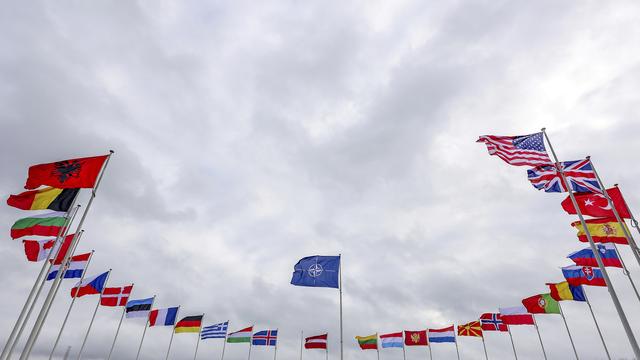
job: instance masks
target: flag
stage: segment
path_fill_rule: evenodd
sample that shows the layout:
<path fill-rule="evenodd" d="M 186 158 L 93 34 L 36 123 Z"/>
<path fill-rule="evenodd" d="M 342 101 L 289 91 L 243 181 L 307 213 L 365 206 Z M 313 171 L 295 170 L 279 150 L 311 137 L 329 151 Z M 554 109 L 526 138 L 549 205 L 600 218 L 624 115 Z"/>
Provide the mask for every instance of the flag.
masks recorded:
<path fill-rule="evenodd" d="M 323 335 L 318 335 L 305 338 L 305 343 L 304 345 L 305 349 L 327 349 L 327 344 L 328 334 L 321 334 Z"/>
<path fill-rule="evenodd" d="M 582 301 L 587 301 L 581 285 L 573 286 L 566 281 L 559 283 L 547 283 L 550 289 L 550 295 L 554 300 L 559 301 L 567 300 Z"/>
<path fill-rule="evenodd" d="M 147 318 L 149 314 L 151 308 L 154 301 L 153 297 L 150 298 L 127 301 L 125 309 L 126 314 L 126 318 Z"/>
<path fill-rule="evenodd" d="M 573 191 L 578 192 L 602 192 L 597 180 L 589 159 L 563 162 L 558 166 L 563 166 L 565 176 Z M 527 170 L 529 180 L 535 188 L 549 192 L 567 192 L 566 187 L 555 165 L 543 165 Z"/>
<path fill-rule="evenodd" d="M 252 345 L 257 346 L 276 346 L 277 339 L 277 335 L 278 329 L 274 330 L 265 330 L 257 332 L 253 335 L 252 340 Z"/>
<path fill-rule="evenodd" d="M 533 315 L 530 314 L 524 306 L 516 306 L 512 307 L 499 308 L 500 317 L 503 323 L 507 325 L 534 325 L 534 320 Z"/>
<path fill-rule="evenodd" d="M 46 185 L 58 188 L 93 188 L 104 163 L 108 156 L 103 156 L 89 157 L 65 160 L 52 163 L 40 164 L 31 166 L 28 171 L 28 178 L 25 185 L 25 189 L 35 189 L 42 185 Z"/>
<path fill-rule="evenodd" d="M 560 309 L 558 301 L 552 298 L 550 294 L 540 294 L 529 297 L 522 300 L 522 304 L 526 307 L 527 312 L 534 314 L 542 313 L 549 314 L 560 314 Z"/>
<path fill-rule="evenodd" d="M 607 243 L 628 244 L 627 240 L 624 234 L 624 231 L 620 223 L 619 224 L 615 218 L 598 218 L 594 219 L 585 220 L 585 222 L 594 242 Z M 571 224 L 578 231 L 577 235 L 580 242 L 588 242 L 588 238 L 580 221 L 576 221 Z M 628 232 L 629 230 L 625 223 L 624 226 Z"/>
<path fill-rule="evenodd" d="M 407 346 L 428 346 L 428 341 L 427 332 L 426 330 L 418 331 L 410 331 L 404 330 L 404 344 Z"/>
<path fill-rule="evenodd" d="M 582 214 L 594 217 L 614 217 L 615 215 L 609 203 L 604 194 L 598 192 L 596 193 L 586 192 L 588 193 L 575 193 L 574 196 L 580 210 Z M 605 190 L 611 199 L 620 217 L 630 219 L 631 215 L 624 199 L 618 187 L 613 187 Z M 569 196 L 561 203 L 563 209 L 569 214 L 577 214 L 577 213 Z"/>
<path fill-rule="evenodd" d="M 113 307 L 118 306 L 123 306 L 127 305 L 127 302 L 133 287 L 133 285 L 127 285 L 129 286 L 117 287 L 108 287 L 104 288 L 101 296 L 100 303 L 103 306 L 109 306 Z"/>
<path fill-rule="evenodd" d="M 230 343 L 250 343 L 253 331 L 253 326 L 248 327 L 229 334 L 227 337 L 227 342 Z"/>
<path fill-rule="evenodd" d="M 203 315 L 196 316 L 188 316 L 177 322 L 174 329 L 175 333 L 196 333 L 200 332 Z"/>
<path fill-rule="evenodd" d="M 66 212 L 50 212 L 44 214 L 36 215 L 32 215 L 28 217 L 17 220 L 13 225 L 10 233 L 13 240 L 24 236 L 57 236 L 65 225 L 66 219 Z"/>
<path fill-rule="evenodd" d="M 51 187 L 47 187 L 42 189 L 26 191 L 17 195 L 11 195 L 7 200 L 7 205 L 24 210 L 50 210 L 63 212 L 67 212 L 69 209 L 80 189 L 60 189 Z"/>
<path fill-rule="evenodd" d="M 54 253 L 57 252 L 52 262 L 53 265 L 57 265 L 62 264 L 66 257 L 72 242 L 75 236 L 75 234 L 71 234 L 66 236 L 62 242 L 62 246 L 61 244 L 59 250 L 57 245 L 54 249 Z"/>
<path fill-rule="evenodd" d="M 71 290 L 71 297 L 81 297 L 87 295 L 100 294 L 104 288 L 107 279 L 110 271 L 108 271 L 98 275 L 83 279 L 82 281 L 77 283 Z"/>
<path fill-rule="evenodd" d="M 24 250 L 28 261 L 35 262 L 41 261 L 47 258 L 49 254 L 54 247 L 56 238 L 50 238 L 42 240 L 23 240 Z"/>
<path fill-rule="evenodd" d="M 428 341 L 431 343 L 442 343 L 449 342 L 456 343 L 454 326 L 452 325 L 446 328 L 436 329 L 428 329 Z"/>
<path fill-rule="evenodd" d="M 86 253 L 84 254 L 75 255 L 70 258 L 68 267 L 64 274 L 62 278 L 65 279 L 77 278 L 81 278 L 91 257 L 92 253 Z M 63 265 L 59 263 L 60 264 L 52 264 L 52 265 L 46 279 L 47 281 L 55 279 L 60 269 Z"/>
<path fill-rule="evenodd" d="M 156 326 L 172 326 L 175 324 L 178 311 L 179 307 L 169 307 L 171 308 L 157 309 L 151 310 L 149 314 L 149 327 Z"/>
<path fill-rule="evenodd" d="M 483 331 L 497 331 L 504 332 L 508 331 L 507 325 L 503 322 L 499 313 L 485 313 L 480 316 L 481 327 Z"/>
<path fill-rule="evenodd" d="M 568 266 L 562 268 L 563 275 L 569 284 L 575 286 L 581 285 L 602 286 L 606 286 L 603 276 L 599 268 L 586 266 Z"/>
<path fill-rule="evenodd" d="M 374 335 L 364 336 L 357 336 L 355 337 L 361 349 L 364 350 L 371 349 L 376 350 L 378 349 L 377 344 L 377 334 L 372 334 Z"/>
<path fill-rule="evenodd" d="M 490 155 L 496 155 L 510 165 L 521 166 L 521 165 L 536 166 L 552 163 L 545 149 L 542 131 L 538 133 L 521 136 L 500 136 L 490 135 L 480 136 L 476 142 L 484 142 Z"/>
<path fill-rule="evenodd" d="M 605 243 L 603 244 L 596 244 L 599 253 L 603 262 L 604 266 L 623 268 L 622 264 L 617 252 L 614 244 Z M 576 265 L 598 267 L 598 265 L 594 254 L 591 248 L 585 248 L 567 255 L 567 258 L 571 259 Z"/>
<path fill-rule="evenodd" d="M 481 321 L 473 321 L 466 324 L 460 325 L 458 327 L 458 336 L 484 337 L 483 336 L 482 329 L 480 322 Z"/>
<path fill-rule="evenodd" d="M 228 320 L 226 322 L 208 326 L 202 328 L 201 335 L 201 340 L 219 338 L 226 338 L 228 327 Z"/>
<path fill-rule="evenodd" d="M 339 288 L 339 278 L 340 256 L 320 256 L 316 255 L 303 258 L 294 266 L 294 270 L 291 281 L 291 284 L 298 286 Z"/>
<path fill-rule="evenodd" d="M 403 334 L 402 332 L 398 332 L 396 333 L 392 333 L 381 335 L 380 334 L 381 346 L 383 348 L 393 348 L 391 347 L 403 348 Z"/>

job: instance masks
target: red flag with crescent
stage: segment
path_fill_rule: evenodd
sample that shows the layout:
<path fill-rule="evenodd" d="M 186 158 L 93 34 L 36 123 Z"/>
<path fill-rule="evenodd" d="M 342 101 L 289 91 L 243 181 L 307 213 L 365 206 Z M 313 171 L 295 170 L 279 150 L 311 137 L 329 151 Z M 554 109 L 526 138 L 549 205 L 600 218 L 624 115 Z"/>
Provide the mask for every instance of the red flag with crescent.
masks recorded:
<path fill-rule="evenodd" d="M 614 214 L 608 201 L 602 193 L 575 193 L 574 195 L 579 208 L 583 215 L 586 215 L 594 217 L 614 217 Z M 627 207 L 624 199 L 618 187 L 613 187 L 606 190 L 621 218 L 631 218 L 630 212 Z M 561 204 L 564 210 L 569 214 L 576 214 L 576 210 L 571 201 L 570 197 L 567 197 Z"/>

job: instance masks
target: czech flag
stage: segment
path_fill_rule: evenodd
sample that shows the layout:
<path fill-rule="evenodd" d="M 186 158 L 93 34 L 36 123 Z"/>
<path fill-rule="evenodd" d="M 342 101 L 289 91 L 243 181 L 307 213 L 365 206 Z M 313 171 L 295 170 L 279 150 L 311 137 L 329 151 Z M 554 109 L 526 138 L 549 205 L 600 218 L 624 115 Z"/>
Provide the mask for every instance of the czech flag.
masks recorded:
<path fill-rule="evenodd" d="M 86 295 L 101 294 L 105 286 L 107 279 L 109 275 L 110 270 L 99 275 L 83 279 L 82 281 L 77 283 L 71 290 L 71 297 L 81 297 Z"/>
<path fill-rule="evenodd" d="M 563 274 L 569 285 L 576 286 L 581 285 L 602 286 L 606 286 L 606 284 L 601 271 L 599 268 L 587 266 L 568 266 L 562 268 Z"/>
<path fill-rule="evenodd" d="M 596 244 L 598 250 L 602 259 L 604 266 L 623 268 L 622 264 L 617 252 L 614 244 L 605 243 L 603 244 Z M 567 255 L 567 258 L 571 259 L 576 265 L 585 266 L 598 267 L 598 265 L 594 254 L 591 248 L 585 248 Z"/>

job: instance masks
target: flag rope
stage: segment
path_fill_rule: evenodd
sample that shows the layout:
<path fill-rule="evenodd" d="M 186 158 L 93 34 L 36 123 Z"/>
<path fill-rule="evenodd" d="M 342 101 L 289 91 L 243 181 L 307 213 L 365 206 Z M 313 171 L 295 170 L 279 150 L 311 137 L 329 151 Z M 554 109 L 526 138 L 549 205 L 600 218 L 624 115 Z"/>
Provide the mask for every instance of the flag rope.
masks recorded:
<path fill-rule="evenodd" d="M 513 338 L 510 330 L 510 326 L 508 325 L 507 324 L 507 328 L 510 339 L 512 346 L 512 347 L 514 354 L 516 360 L 518 359 L 516 350 Z"/>
<path fill-rule="evenodd" d="M 99 295 L 97 303 L 87 331 L 82 343 L 80 350 L 78 353 L 77 360 L 80 360 L 84 349 L 93 324 L 99 307 L 101 302 L 102 295 L 107 284 L 111 273 L 112 269 L 109 269 L 105 282 Z M 79 290 L 79 287 L 76 293 L 76 295 Z"/>

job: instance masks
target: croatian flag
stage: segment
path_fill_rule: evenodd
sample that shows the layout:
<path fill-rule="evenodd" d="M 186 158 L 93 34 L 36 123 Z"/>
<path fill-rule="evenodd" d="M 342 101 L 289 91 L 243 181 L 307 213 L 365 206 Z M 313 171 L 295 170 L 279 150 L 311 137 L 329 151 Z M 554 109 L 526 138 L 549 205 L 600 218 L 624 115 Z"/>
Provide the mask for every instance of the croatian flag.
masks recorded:
<path fill-rule="evenodd" d="M 451 342 L 456 343 L 455 336 L 454 326 L 452 326 L 440 329 L 428 329 L 428 334 L 429 342 L 440 343 Z"/>
<path fill-rule="evenodd" d="M 86 278 L 76 284 L 71 290 L 71 297 L 81 297 L 87 295 L 100 294 L 103 290 L 110 272 L 110 270 L 99 275 Z"/>
<path fill-rule="evenodd" d="M 68 267 L 63 276 L 64 279 L 77 278 L 81 278 L 90 258 L 93 253 L 86 253 L 71 257 Z M 51 280 L 55 279 L 62 264 L 53 264 L 50 269 L 49 273 L 46 280 Z"/>
<path fill-rule="evenodd" d="M 149 315 L 149 326 L 170 326 L 174 325 L 176 320 L 177 314 L 179 307 L 170 307 L 172 308 L 156 309 L 152 310 Z"/>
<path fill-rule="evenodd" d="M 403 334 L 402 332 L 398 332 L 396 333 L 384 334 L 379 336 L 381 340 L 381 347 L 384 348 L 393 348 L 391 347 L 403 348 Z"/>

